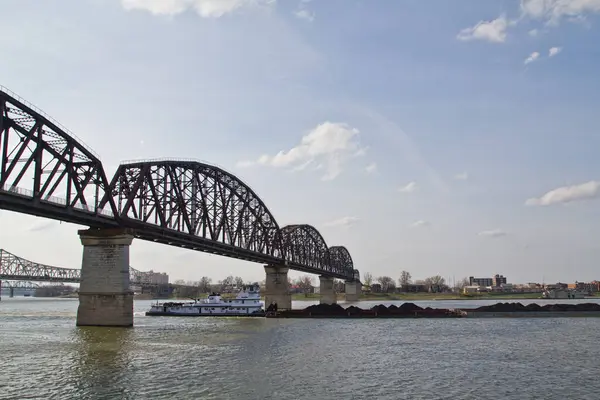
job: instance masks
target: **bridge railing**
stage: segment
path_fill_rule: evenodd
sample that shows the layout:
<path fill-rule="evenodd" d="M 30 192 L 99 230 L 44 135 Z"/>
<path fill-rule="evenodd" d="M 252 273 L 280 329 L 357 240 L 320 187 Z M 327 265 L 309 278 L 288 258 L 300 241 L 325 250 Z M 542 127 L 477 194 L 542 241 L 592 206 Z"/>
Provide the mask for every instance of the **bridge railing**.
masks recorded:
<path fill-rule="evenodd" d="M 6 184 L 1 187 L 2 191 L 16 194 L 22 196 L 30 198 L 34 198 L 34 193 L 32 190 Z M 78 202 L 72 207 L 74 208 L 94 214 L 95 213 L 112 218 L 114 217 L 114 215 L 110 208 L 99 209 L 96 211 L 91 207 Z M 55 196 L 48 195 L 41 198 L 41 200 L 47 202 L 66 207 L 67 205 L 67 199 Z"/>
<path fill-rule="evenodd" d="M 0 85 L 0 91 L 4 92 L 16 100 L 25 105 L 34 111 L 38 114 L 42 116 L 47 120 L 66 133 L 82 145 L 88 151 L 92 154 L 100 161 L 100 156 L 95 151 L 76 135 L 71 131 L 55 119 L 45 112 L 39 108 L 17 94 L 13 91 L 9 89 L 4 86 Z"/>

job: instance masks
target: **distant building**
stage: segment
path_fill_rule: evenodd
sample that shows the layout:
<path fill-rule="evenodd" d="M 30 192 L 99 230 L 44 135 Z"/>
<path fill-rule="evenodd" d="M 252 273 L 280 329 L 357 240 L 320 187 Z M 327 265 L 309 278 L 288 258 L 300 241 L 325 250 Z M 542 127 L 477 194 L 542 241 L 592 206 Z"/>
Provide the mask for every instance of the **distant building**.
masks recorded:
<path fill-rule="evenodd" d="M 504 275 L 497 274 L 490 278 L 484 277 L 477 278 L 475 277 L 469 277 L 469 286 L 492 287 L 501 287 L 507 284 L 507 279 Z"/>
<path fill-rule="evenodd" d="M 140 272 L 140 279 L 142 284 L 154 284 L 161 285 L 169 283 L 169 276 L 165 273 L 159 273 L 152 270 L 146 272 Z"/>
<path fill-rule="evenodd" d="M 596 293 L 600 291 L 600 282 L 596 281 L 593 281 L 588 283 L 584 282 L 576 282 L 572 284 L 568 284 L 568 289 L 578 290 L 579 291 L 587 293 Z"/>
<path fill-rule="evenodd" d="M 502 275 L 496 274 L 492 279 L 493 283 L 492 287 L 493 286 L 499 287 L 507 284 L 507 278 Z"/>
<path fill-rule="evenodd" d="M 426 292 L 429 290 L 427 286 L 428 285 L 420 284 L 406 284 L 400 286 L 399 291 L 402 292 L 407 293 Z"/>
<path fill-rule="evenodd" d="M 493 278 L 476 278 L 471 276 L 470 278 L 469 276 L 469 286 L 481 286 L 486 287 L 493 286 L 494 280 L 493 282 Z"/>

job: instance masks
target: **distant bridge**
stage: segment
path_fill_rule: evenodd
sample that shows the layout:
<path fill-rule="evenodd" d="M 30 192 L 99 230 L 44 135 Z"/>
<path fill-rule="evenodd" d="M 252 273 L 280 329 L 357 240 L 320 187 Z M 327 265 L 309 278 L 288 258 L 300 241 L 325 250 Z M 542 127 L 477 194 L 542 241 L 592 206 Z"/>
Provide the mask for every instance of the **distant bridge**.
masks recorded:
<path fill-rule="evenodd" d="M 123 162 L 110 181 L 98 156 L 72 133 L 39 109 L 5 88 L 0 87 L 0 209 L 53 219 L 96 228 L 124 228 L 133 230 L 136 238 L 259 263 L 284 266 L 301 271 L 354 282 L 360 281 L 359 271 L 355 269 L 349 251 L 343 246 L 328 246 L 319 231 L 310 225 L 296 224 L 281 227 L 264 203 L 251 188 L 235 176 L 218 167 L 191 160 L 156 160 Z M 39 279 L 59 279 L 64 282 L 76 282 L 78 271 L 45 267 L 32 272 L 21 272 Z M 30 264 L 24 263 L 28 271 L 34 269 Z"/>
<path fill-rule="evenodd" d="M 81 279 L 81 269 L 74 269 L 55 267 L 33 262 L 17 256 L 0 248 L 0 281 L 16 281 L 39 282 L 80 283 Z M 130 267 L 130 285 L 139 285 L 143 284 L 143 273 Z"/>

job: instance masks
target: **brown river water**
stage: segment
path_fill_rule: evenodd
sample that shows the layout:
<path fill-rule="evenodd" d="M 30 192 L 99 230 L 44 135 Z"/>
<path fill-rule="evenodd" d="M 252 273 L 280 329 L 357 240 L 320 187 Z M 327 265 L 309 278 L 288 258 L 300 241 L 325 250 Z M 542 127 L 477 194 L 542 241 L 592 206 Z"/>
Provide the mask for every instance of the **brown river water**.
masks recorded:
<path fill-rule="evenodd" d="M 151 301 L 135 301 L 135 328 L 129 329 L 74 327 L 78 299 L 7 298 L 3 296 L 0 307 L 0 399 L 391 399 L 595 399 L 600 398 L 600 318 L 496 319 L 445 319 L 339 320 L 317 319 L 283 320 L 256 318 L 194 318 L 148 317 L 144 315 Z M 423 307 L 477 307 L 490 301 L 431 301 L 416 303 Z M 295 302 L 294 308 L 302 308 L 313 303 Z M 370 307 L 377 302 L 362 302 L 359 307 Z"/>

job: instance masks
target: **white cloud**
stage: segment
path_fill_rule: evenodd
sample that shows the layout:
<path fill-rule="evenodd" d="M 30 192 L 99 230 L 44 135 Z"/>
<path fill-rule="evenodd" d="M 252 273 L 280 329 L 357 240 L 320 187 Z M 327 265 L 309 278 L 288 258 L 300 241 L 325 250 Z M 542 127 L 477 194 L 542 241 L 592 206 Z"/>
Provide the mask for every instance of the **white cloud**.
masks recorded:
<path fill-rule="evenodd" d="M 465 41 L 474 40 L 484 40 L 496 43 L 503 43 L 506 39 L 506 30 L 509 24 L 505 16 L 501 16 L 493 21 L 481 21 L 472 27 L 461 30 L 457 36 L 457 39 Z"/>
<path fill-rule="evenodd" d="M 562 47 L 553 47 L 549 49 L 549 57 L 552 57 L 556 55 L 562 51 Z"/>
<path fill-rule="evenodd" d="M 367 173 L 373 173 L 377 171 L 377 165 L 374 161 L 373 163 L 369 164 L 365 169 Z"/>
<path fill-rule="evenodd" d="M 537 60 L 538 58 L 539 60 L 540 53 L 538 52 L 533 52 L 525 59 L 524 64 L 528 64 Z"/>
<path fill-rule="evenodd" d="M 325 223 L 324 226 L 331 227 L 338 227 L 349 228 L 353 226 L 358 222 L 360 221 L 360 219 L 356 217 L 351 216 L 347 216 Z"/>
<path fill-rule="evenodd" d="M 233 12 L 240 8 L 250 6 L 269 6 L 275 4 L 276 0 L 121 0 L 123 7 L 128 10 L 132 10 L 136 9 L 145 10 L 155 15 L 176 15 L 193 8 L 201 17 L 208 18 L 217 18 L 229 13 Z"/>
<path fill-rule="evenodd" d="M 487 230 L 479 232 L 478 235 L 484 237 L 497 238 L 507 236 L 507 233 L 501 230 L 497 229 L 492 229 L 494 230 Z"/>
<path fill-rule="evenodd" d="M 600 12 L 600 0 L 521 0 L 521 12 L 525 15 L 535 19 L 543 19 L 552 24 L 556 24 L 564 17 L 577 20 L 582 17 L 587 13 L 596 13 Z"/>
<path fill-rule="evenodd" d="M 359 131 L 344 123 L 323 122 L 316 127 L 303 137 L 298 145 L 287 151 L 280 151 L 275 156 L 262 155 L 255 162 L 249 161 L 241 161 L 236 164 L 240 167 L 246 167 L 257 164 L 275 167 L 290 167 L 297 171 L 306 169 L 310 164 L 317 163 L 315 169 L 326 168 L 322 180 L 333 180 L 342 173 L 344 165 L 350 158 L 364 155 L 366 150 L 362 148 L 358 140 Z"/>
<path fill-rule="evenodd" d="M 305 9 L 301 9 L 294 12 L 294 15 L 300 19 L 303 19 L 309 22 L 313 22 L 315 18 L 315 16 L 314 12 L 311 12 Z"/>
<path fill-rule="evenodd" d="M 455 175 L 454 178 L 456 180 L 467 180 L 469 177 L 467 172 L 463 172 Z"/>
<path fill-rule="evenodd" d="M 600 193 L 600 182 L 596 181 L 590 181 L 577 185 L 560 187 L 550 191 L 538 198 L 532 198 L 527 200 L 524 204 L 531 206 L 546 206 L 556 204 L 567 203 L 577 201 L 593 199 L 598 197 Z"/>
<path fill-rule="evenodd" d="M 406 193 L 411 193 L 415 192 L 417 188 L 417 184 L 414 182 L 410 182 L 405 186 L 398 189 L 399 192 Z"/>
<path fill-rule="evenodd" d="M 427 221 L 423 220 L 417 220 L 410 225 L 410 227 L 414 228 L 425 227 L 429 227 L 430 225 L 431 224 Z"/>
<path fill-rule="evenodd" d="M 539 33 L 538 29 L 533 29 L 529 31 L 528 34 L 533 37 L 536 37 Z"/>

